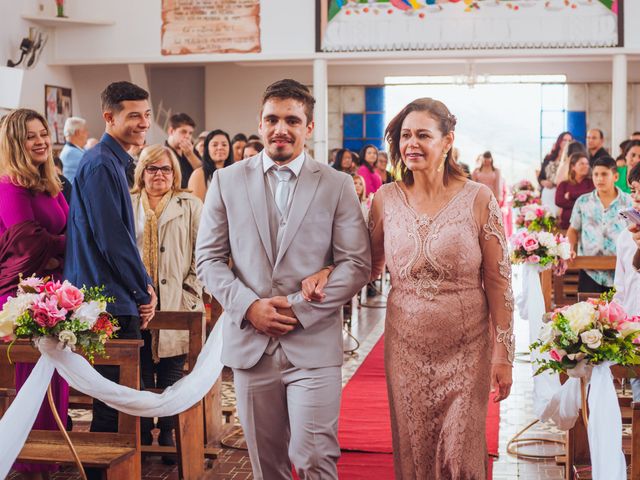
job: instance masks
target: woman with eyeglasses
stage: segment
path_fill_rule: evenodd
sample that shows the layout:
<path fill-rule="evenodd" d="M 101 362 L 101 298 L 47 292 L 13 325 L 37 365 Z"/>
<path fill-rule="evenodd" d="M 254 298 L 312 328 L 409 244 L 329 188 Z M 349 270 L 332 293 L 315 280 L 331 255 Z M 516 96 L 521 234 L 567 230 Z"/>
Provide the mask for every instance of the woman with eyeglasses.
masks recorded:
<path fill-rule="evenodd" d="M 181 188 L 181 175 L 178 160 L 170 149 L 162 145 L 151 145 L 142 151 L 135 171 L 134 186 L 132 193 L 132 203 L 135 221 L 137 246 L 158 296 L 158 309 L 168 311 L 204 311 L 201 295 L 202 287 L 195 275 L 195 245 L 202 207 L 202 202 L 196 197 Z M 141 352 L 141 365 L 143 381 L 146 388 L 167 388 L 181 378 L 188 348 L 188 331 L 153 331 L 143 330 L 144 347 Z M 160 446 L 174 446 L 172 417 L 158 419 L 160 431 L 158 442 Z M 151 445 L 152 437 L 153 419 L 143 418 L 141 422 L 141 444 Z M 167 464 L 171 460 L 162 458 Z"/>

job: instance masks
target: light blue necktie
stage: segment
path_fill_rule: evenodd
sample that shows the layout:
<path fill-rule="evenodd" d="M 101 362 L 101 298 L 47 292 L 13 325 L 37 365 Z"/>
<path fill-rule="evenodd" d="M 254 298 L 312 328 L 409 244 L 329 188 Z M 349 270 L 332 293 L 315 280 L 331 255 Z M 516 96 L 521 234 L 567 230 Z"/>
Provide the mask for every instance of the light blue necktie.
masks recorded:
<path fill-rule="evenodd" d="M 288 167 L 284 167 L 280 169 L 273 169 L 278 181 L 275 192 L 275 203 L 281 215 L 284 215 L 287 207 L 291 187 L 290 186 L 290 180 L 294 173 Z"/>

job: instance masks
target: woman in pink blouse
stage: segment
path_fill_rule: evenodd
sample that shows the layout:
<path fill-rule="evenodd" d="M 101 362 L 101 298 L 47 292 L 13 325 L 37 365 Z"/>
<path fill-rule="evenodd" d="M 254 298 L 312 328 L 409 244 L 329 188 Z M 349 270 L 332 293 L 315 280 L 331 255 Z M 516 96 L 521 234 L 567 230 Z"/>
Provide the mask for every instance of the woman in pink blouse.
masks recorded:
<path fill-rule="evenodd" d="M 15 296 L 20 275 L 48 276 L 55 280 L 61 280 L 66 238 L 65 234 L 68 212 L 68 205 L 61 191 L 61 185 L 56 173 L 53 160 L 49 128 L 43 116 L 33 110 L 19 109 L 11 112 L 4 119 L 0 128 L 0 220 L 0 250 L 8 251 L 7 255 L 0 258 L 0 309 L 9 296 Z M 55 372 L 51 382 L 54 398 L 60 418 L 66 419 L 68 404 L 68 384 Z M 55 466 L 32 464 L 15 464 L 14 468 L 24 474 L 22 478 L 35 479 L 48 478 L 48 471 L 56 470 Z M 45 399 L 32 428 L 43 430 L 56 430 L 57 426 L 47 401 Z M 16 389 L 20 389 L 33 369 L 33 364 L 16 363 Z"/>
<path fill-rule="evenodd" d="M 503 196 L 502 179 L 499 169 L 495 168 L 491 152 L 487 151 L 479 157 L 479 166 L 472 173 L 471 177 L 473 181 L 483 184 L 490 188 L 492 192 L 500 205 L 502 202 Z"/>
<path fill-rule="evenodd" d="M 382 184 L 382 180 L 378 174 L 375 168 L 378 156 L 378 150 L 373 144 L 368 144 L 361 149 L 359 157 L 360 157 L 361 164 L 357 171 L 357 175 L 361 176 L 365 180 L 366 194 L 368 196 L 376 192 Z"/>

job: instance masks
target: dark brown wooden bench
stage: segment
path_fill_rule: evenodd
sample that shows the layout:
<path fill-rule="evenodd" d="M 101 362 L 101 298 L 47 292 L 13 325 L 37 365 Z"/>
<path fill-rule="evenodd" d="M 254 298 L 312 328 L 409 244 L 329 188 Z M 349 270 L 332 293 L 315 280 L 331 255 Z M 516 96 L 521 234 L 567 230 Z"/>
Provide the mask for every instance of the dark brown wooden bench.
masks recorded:
<path fill-rule="evenodd" d="M 207 398 L 211 396 L 210 391 L 203 401 L 197 403 L 189 409 L 176 415 L 176 447 L 166 447 L 154 445 L 142 447 L 142 454 L 178 455 L 179 477 L 183 479 L 198 479 L 204 474 L 204 464 L 205 458 L 216 459 L 221 450 L 211 445 L 205 446 L 205 427 L 209 416 L 217 415 L 218 423 L 222 424 L 222 414 L 219 409 L 215 411 L 216 402 L 207 408 Z M 191 372 L 201 351 L 205 338 L 205 316 L 200 312 L 178 311 L 158 311 L 149 325 L 149 330 L 166 330 L 189 331 L 189 342 L 186 366 L 186 373 Z"/>
<path fill-rule="evenodd" d="M 578 301 L 577 280 L 579 270 L 587 269 L 592 270 L 615 270 L 616 264 L 616 256 L 579 256 L 569 263 L 569 268 L 565 274 L 561 276 L 554 276 L 551 269 L 545 271 L 540 274 L 543 294 L 546 311 L 575 303 Z"/>
<path fill-rule="evenodd" d="M 141 477 L 141 459 L 139 418 L 120 413 L 117 433 L 69 432 L 82 464 L 86 467 L 98 468 L 104 471 L 103 478 L 109 480 L 133 479 Z M 17 460 L 26 463 L 38 463 L 74 465 L 74 459 L 60 432 L 54 431 L 32 430 Z M 140 359 L 139 354 L 142 341 L 136 340 L 108 341 L 106 345 L 107 358 L 95 356 L 95 365 L 111 365 L 120 367 L 120 384 L 139 390 L 140 382 Z M 14 366 L 9 364 L 7 355 L 8 345 L 0 345 L 0 387 L 4 396 L 3 406 L 7 407 L 15 396 Z M 12 362 L 36 363 L 40 356 L 39 352 L 29 341 L 19 340 L 11 348 L 10 353 Z"/>
<path fill-rule="evenodd" d="M 558 464 L 565 464 L 565 479 L 570 480 L 583 480 L 592 478 L 591 473 L 590 457 L 587 430 L 580 413 L 573 428 L 566 433 L 566 440 L 565 455 L 556 459 Z M 632 432 L 630 437 L 623 437 L 622 444 L 628 467 L 628 478 L 634 480 L 640 480 L 640 403 L 633 403 L 629 397 L 618 397 L 623 424 L 631 424 Z M 614 379 L 619 380 L 640 377 L 640 367 L 631 368 L 615 365 L 610 368 Z M 566 381 L 567 376 L 561 375 L 561 382 Z"/>

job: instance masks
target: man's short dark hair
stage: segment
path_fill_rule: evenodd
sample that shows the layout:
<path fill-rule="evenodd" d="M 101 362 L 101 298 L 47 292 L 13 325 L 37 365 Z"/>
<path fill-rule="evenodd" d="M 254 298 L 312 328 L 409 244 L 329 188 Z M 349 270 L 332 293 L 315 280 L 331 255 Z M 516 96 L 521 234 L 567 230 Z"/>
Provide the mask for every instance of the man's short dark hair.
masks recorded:
<path fill-rule="evenodd" d="M 636 131 L 634 132 L 633 132 L 631 136 L 640 136 L 640 131 Z"/>
<path fill-rule="evenodd" d="M 597 128 L 592 128 L 594 129 L 589 129 L 596 132 L 598 132 L 600 139 L 604 139 L 604 134 L 602 130 Z"/>
<path fill-rule="evenodd" d="M 190 126 L 194 129 L 196 125 L 195 122 L 190 116 L 185 113 L 178 113 L 170 116 L 169 121 L 169 125 L 172 129 L 176 129 L 184 125 Z"/>
<path fill-rule="evenodd" d="M 594 160 L 592 168 L 593 169 L 598 166 L 607 168 L 612 170 L 617 173 L 617 166 L 616 162 L 612 157 L 608 156 L 603 156 Z"/>
<path fill-rule="evenodd" d="M 313 119 L 315 100 L 308 87 L 292 79 L 283 79 L 269 85 L 263 94 L 262 99 L 262 108 L 267 101 L 273 98 L 284 100 L 289 99 L 293 99 L 300 102 L 304 105 L 305 113 L 308 125 Z"/>
<path fill-rule="evenodd" d="M 124 81 L 112 83 L 105 88 L 101 94 L 101 105 L 103 111 L 109 111 L 118 112 L 124 109 L 120 102 L 127 101 L 133 101 L 148 100 L 149 96 L 148 92 L 140 87 L 130 82 Z"/>
<path fill-rule="evenodd" d="M 627 178 L 627 182 L 629 185 L 633 182 L 640 182 L 640 163 L 637 163 L 629 172 Z"/>

